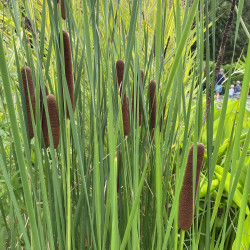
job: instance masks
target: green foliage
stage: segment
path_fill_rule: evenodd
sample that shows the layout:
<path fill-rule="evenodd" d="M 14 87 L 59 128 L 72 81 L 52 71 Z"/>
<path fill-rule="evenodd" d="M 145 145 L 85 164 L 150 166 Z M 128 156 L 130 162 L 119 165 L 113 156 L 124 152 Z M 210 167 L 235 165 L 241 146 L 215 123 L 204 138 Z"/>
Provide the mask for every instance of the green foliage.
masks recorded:
<path fill-rule="evenodd" d="M 247 181 L 250 173 L 250 114 L 247 95 L 250 78 L 250 44 L 241 27 L 236 35 L 236 28 L 240 21 L 236 17 L 227 46 L 223 68 L 227 76 L 224 86 L 225 96 L 223 102 L 214 104 L 213 97 L 207 119 L 203 125 L 207 91 L 203 91 L 204 83 L 207 89 L 212 81 L 215 62 L 211 62 L 213 53 L 217 54 L 226 19 L 230 1 L 206 1 L 202 0 L 186 1 L 137 0 L 129 1 L 95 0 L 91 1 L 65 0 L 66 20 L 61 19 L 60 1 L 19 1 L 0 1 L 0 18 L 2 29 L 0 36 L 0 235 L 0 247 L 34 249 L 184 249 L 211 249 L 239 247 L 240 243 L 244 244 L 245 250 L 249 248 L 248 226 L 249 216 L 249 185 Z M 191 229 L 185 232 L 179 229 L 178 222 L 179 199 L 190 147 L 194 145 L 193 167 L 196 172 L 197 142 L 202 142 L 206 149 L 197 197 L 194 206 L 193 223 Z M 31 112 L 34 139 L 29 138 L 27 117 L 28 115 L 20 70 L 25 64 L 31 67 L 34 86 L 36 112 Z M 73 67 L 75 110 L 73 111 L 67 83 L 62 36 L 62 30 L 66 30 L 69 34 Z M 56 97 L 60 126 L 60 145 L 54 150 L 53 135 L 51 128 L 45 88 Z M 152 79 L 156 79 L 156 122 L 154 132 L 150 128 L 149 95 L 148 85 Z M 228 100 L 228 91 L 231 81 L 242 81 L 242 94 L 239 100 Z M 122 91 L 117 90 L 116 62 L 119 58 L 125 61 Z M 127 98 L 129 114 L 129 135 L 124 137 L 122 106 L 124 97 Z M 43 114 L 47 117 L 50 146 L 45 148 L 42 133 Z M 244 14 L 249 8 L 248 1 L 238 1 L 237 5 L 239 9 L 243 8 L 243 18 L 248 29 L 248 16 Z M 139 128 L 139 117 L 133 116 L 139 112 L 131 109 L 139 108 L 140 101 L 143 115 L 142 124 Z M 144 70 L 144 85 L 138 76 L 140 69 Z M 235 46 L 236 63 L 230 61 Z M 70 119 L 66 119 L 67 107 Z M 132 106 L 134 91 L 136 97 Z M 194 173 L 193 184 L 197 180 Z M 216 16 L 214 9 L 218 7 Z M 42 102 L 44 109 L 40 109 Z"/>
<path fill-rule="evenodd" d="M 216 6 L 216 15 L 218 18 L 215 28 L 216 41 L 215 42 L 215 54 L 218 55 L 219 50 L 222 37 L 227 20 L 228 13 L 231 5 L 232 0 L 218 0 Z M 240 26 L 237 40 L 235 47 L 235 59 L 236 61 L 242 57 L 242 55 L 246 56 L 248 43 L 248 38 L 241 24 Z M 226 44 L 226 48 L 224 56 L 224 64 L 231 64 L 232 51 L 234 50 L 234 43 L 236 27 L 237 14 L 238 13 L 234 12 L 234 17 L 232 27 Z M 250 19 L 249 15 L 250 7 L 250 1 L 244 1 L 244 6 L 242 14 L 242 18 L 248 30 L 250 30 Z M 211 44 L 211 52 L 212 50 L 212 42 Z"/>

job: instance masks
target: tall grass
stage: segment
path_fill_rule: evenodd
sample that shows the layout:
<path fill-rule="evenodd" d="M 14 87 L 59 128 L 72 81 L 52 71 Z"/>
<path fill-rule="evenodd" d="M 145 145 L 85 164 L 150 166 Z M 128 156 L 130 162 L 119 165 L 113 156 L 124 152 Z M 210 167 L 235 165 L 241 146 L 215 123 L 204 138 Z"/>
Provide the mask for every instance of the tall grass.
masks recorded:
<path fill-rule="evenodd" d="M 3 26 L 0 38 L 0 129 L 0 244 L 6 248 L 45 249 L 188 249 L 249 248 L 249 231 L 246 226 L 249 220 L 250 164 L 249 152 L 250 134 L 250 115 L 246 108 L 250 74 L 250 45 L 244 62 L 239 66 L 244 75 L 241 97 L 235 101 L 228 101 L 228 90 L 231 83 L 232 68 L 228 74 L 225 97 L 222 103 L 214 103 L 213 91 L 206 122 L 203 123 L 209 91 L 209 84 L 214 88 L 214 68 L 210 73 L 209 60 L 215 61 L 215 28 L 217 17 L 215 12 L 217 1 L 206 1 L 202 0 L 186 1 L 153 0 L 113 1 L 104 0 L 84 1 L 77 0 L 13 1 L 1 6 L 0 17 Z M 179 201 L 183 194 L 183 190 L 191 180 L 192 184 L 185 199 L 189 202 L 187 207 L 182 203 L 182 211 L 189 210 L 191 220 L 187 232 L 179 228 Z M 239 0 L 237 8 L 235 43 L 239 26 L 245 19 L 241 16 L 245 1 Z M 199 142 L 205 145 L 204 161 L 201 167 L 199 156 Z M 122 75 L 117 70 L 117 60 L 124 60 Z M 31 68 L 27 74 L 21 74 L 21 67 Z M 189 171 L 189 181 L 185 181 L 187 171 Z M 210 41 L 214 50 L 210 54 Z M 192 155 L 187 156 L 192 146 Z M 232 62 L 236 61 L 232 52 Z"/>

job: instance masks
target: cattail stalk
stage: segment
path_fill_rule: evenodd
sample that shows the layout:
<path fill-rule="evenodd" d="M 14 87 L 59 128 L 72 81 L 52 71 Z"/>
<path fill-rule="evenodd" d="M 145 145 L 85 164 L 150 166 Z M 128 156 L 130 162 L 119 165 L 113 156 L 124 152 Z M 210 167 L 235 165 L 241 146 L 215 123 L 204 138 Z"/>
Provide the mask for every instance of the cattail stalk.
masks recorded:
<path fill-rule="evenodd" d="M 122 110 L 123 124 L 124 134 L 126 137 L 129 133 L 129 117 L 128 108 L 126 92 L 125 90 L 123 101 L 122 104 Z M 119 90 L 119 94 L 121 97 L 122 91 L 123 79 L 124 67 L 124 63 L 122 60 L 118 60 L 116 64 L 117 77 Z"/>
<path fill-rule="evenodd" d="M 180 198 L 179 207 L 179 217 L 178 219 L 180 228 L 185 231 L 189 229 L 192 225 L 193 219 L 193 145 L 192 145 L 189 152 L 188 159 L 185 172 Z M 197 146 L 197 164 L 196 177 L 195 196 L 195 200 L 196 202 L 196 198 L 199 181 L 201 171 L 202 167 L 205 149 L 204 145 L 202 143 L 198 143 Z"/>
<path fill-rule="evenodd" d="M 141 125 L 142 119 L 142 107 L 141 102 L 139 97 L 139 126 Z M 134 116 L 134 98 L 137 98 L 137 94 L 135 97 L 135 86 L 133 86 L 132 104 L 132 111 Z M 141 75 L 142 85 L 144 84 L 144 71 L 142 70 L 140 70 Z M 137 114 L 137 101 L 136 99 L 135 114 L 136 114 Z M 138 76 L 137 77 L 137 81 L 139 85 L 139 83 Z M 136 115 L 134 117 L 135 120 L 137 116 L 138 115 Z M 139 91 L 139 88 L 138 89 Z"/>
<path fill-rule="evenodd" d="M 63 41 L 64 51 L 65 69 L 65 74 L 69 92 L 70 97 L 73 111 L 74 113 L 74 89 L 73 74 L 73 70 L 71 52 L 70 41 L 68 33 L 64 30 L 63 31 Z M 67 107 L 67 118 L 69 118 L 69 111 Z"/>
<path fill-rule="evenodd" d="M 30 94 L 30 98 L 33 112 L 34 118 L 36 120 L 35 100 L 34 88 L 33 84 L 31 68 L 27 66 L 24 66 L 21 70 L 21 72 L 23 84 L 24 91 L 26 104 L 27 116 L 28 121 L 29 135 L 30 139 L 33 138 L 34 134 L 32 124 L 31 112 L 29 102 L 29 96 Z"/>
<path fill-rule="evenodd" d="M 47 101 L 49 117 L 51 128 L 54 145 L 54 148 L 57 148 L 59 143 L 60 135 L 60 130 L 58 114 L 56 100 L 54 96 L 54 95 L 51 94 L 47 96 Z M 44 111 L 43 116 L 42 123 L 42 127 L 44 142 L 47 149 L 50 145 L 48 129 L 47 121 L 46 117 L 46 113 Z"/>

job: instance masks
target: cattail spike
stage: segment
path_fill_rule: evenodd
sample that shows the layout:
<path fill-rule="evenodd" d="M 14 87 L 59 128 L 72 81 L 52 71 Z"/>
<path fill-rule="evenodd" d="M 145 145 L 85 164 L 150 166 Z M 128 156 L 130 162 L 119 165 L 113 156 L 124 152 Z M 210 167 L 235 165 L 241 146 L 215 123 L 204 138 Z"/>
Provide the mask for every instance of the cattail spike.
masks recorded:
<path fill-rule="evenodd" d="M 129 121 L 128 106 L 127 102 L 126 91 L 125 91 L 123 100 L 122 105 L 122 111 L 123 121 L 124 135 L 127 136 L 129 132 Z M 118 60 L 116 64 L 116 69 L 118 84 L 119 90 L 119 94 L 121 97 L 122 91 L 123 79 L 124 67 L 124 63 L 122 60 Z"/>
<path fill-rule="evenodd" d="M 153 80 L 150 82 L 149 89 L 150 105 L 150 115 L 151 127 L 152 131 L 153 131 L 155 127 L 156 113 L 156 95 L 155 97 L 156 84 L 155 80 Z"/>
<path fill-rule="evenodd" d="M 53 140 L 54 144 L 54 148 L 57 148 L 59 143 L 60 135 L 60 130 L 58 114 L 56 101 L 55 97 L 51 94 L 47 96 L 47 100 L 48 110 L 51 127 Z M 45 112 L 43 113 L 42 126 L 44 142 L 47 149 L 50 145 L 48 129 L 47 121 L 46 117 L 46 113 Z"/>
<path fill-rule="evenodd" d="M 204 156 L 205 150 L 205 146 L 201 143 L 197 143 L 197 163 L 196 180 L 195 197 L 195 202 L 196 200 L 197 193 L 199 182 L 199 180 L 202 168 Z"/>
<path fill-rule="evenodd" d="M 32 126 L 32 122 L 31 113 L 29 102 L 29 93 L 30 95 L 30 96 L 32 107 L 34 118 L 34 119 L 36 118 L 35 105 L 35 98 L 33 82 L 32 77 L 32 73 L 30 67 L 26 66 L 24 66 L 21 70 L 22 79 L 23 83 L 24 92 L 26 104 L 27 115 L 29 131 L 29 135 L 30 139 L 33 138 L 34 134 Z"/>
<path fill-rule="evenodd" d="M 187 230 L 192 226 L 193 218 L 193 145 L 192 145 L 189 152 L 188 159 L 185 172 L 180 198 L 179 207 L 179 225 L 181 229 L 186 231 Z M 205 149 L 204 145 L 202 143 L 198 143 L 197 146 L 197 164 L 196 179 L 195 196 L 195 200 L 196 202 L 196 198 L 199 181 L 201 171 L 202 167 Z"/>
<path fill-rule="evenodd" d="M 118 81 L 118 88 L 120 88 L 120 86 L 123 80 L 124 66 L 124 62 L 122 60 L 118 60 L 116 64 L 117 79 Z"/>
<path fill-rule="evenodd" d="M 65 20 L 66 19 L 65 10 L 64 0 L 61 0 L 61 14 L 63 19 Z"/>
<path fill-rule="evenodd" d="M 61 0 L 61 15 L 64 20 L 66 19 L 65 12 L 64 0 Z M 57 0 L 57 3 L 59 3 L 59 0 Z"/>
<path fill-rule="evenodd" d="M 65 68 L 65 74 L 67 82 L 68 88 L 72 106 L 73 111 L 74 113 L 74 89 L 73 74 L 73 70 L 71 52 L 70 41 L 68 33 L 64 30 L 63 31 L 63 40 L 64 50 Z M 69 111 L 67 108 L 67 118 L 69 118 Z"/>

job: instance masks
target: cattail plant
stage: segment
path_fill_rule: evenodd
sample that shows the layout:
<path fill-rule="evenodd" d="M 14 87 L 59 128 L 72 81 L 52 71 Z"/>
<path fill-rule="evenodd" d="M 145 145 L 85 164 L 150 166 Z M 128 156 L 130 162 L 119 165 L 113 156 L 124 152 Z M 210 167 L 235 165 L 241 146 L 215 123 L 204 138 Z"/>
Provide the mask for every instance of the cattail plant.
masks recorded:
<path fill-rule="evenodd" d="M 24 66 L 21 70 L 22 79 L 23 83 L 24 92 L 26 104 L 27 116 L 28 121 L 29 135 L 30 139 L 33 138 L 34 134 L 32 126 L 32 122 L 31 113 L 29 102 L 29 94 L 33 111 L 34 118 L 35 120 L 35 99 L 34 88 L 33 84 L 31 68 L 27 66 Z"/>
<path fill-rule="evenodd" d="M 59 1 L 61 2 L 61 15 L 64 20 L 66 19 L 65 12 L 64 0 L 61 0 L 57 0 L 57 3 L 59 3 Z"/>
<path fill-rule="evenodd" d="M 189 229 L 192 225 L 193 219 L 193 145 L 192 145 L 189 152 L 188 159 L 185 172 L 180 198 L 179 207 L 179 217 L 178 219 L 180 228 L 185 231 Z M 196 202 L 196 198 L 199 181 L 201 171 L 202 167 L 205 149 L 204 145 L 202 143 L 198 143 L 197 146 L 197 166 L 196 177 L 195 196 L 195 200 Z"/>
<path fill-rule="evenodd" d="M 63 41 L 64 51 L 65 69 L 65 74 L 69 92 L 70 97 L 73 111 L 74 111 L 74 91 L 73 74 L 73 70 L 71 52 L 70 41 L 68 33 L 64 30 L 63 31 Z M 69 112 L 67 108 L 67 116 L 69 119 Z"/>
<path fill-rule="evenodd" d="M 51 126 L 53 140 L 54 144 L 54 148 L 57 148 L 59 143 L 60 135 L 60 131 L 58 114 L 56 100 L 54 96 L 54 95 L 51 94 L 47 96 L 47 101 L 49 117 L 50 122 Z M 50 145 L 48 129 L 47 121 L 46 117 L 46 113 L 44 111 L 42 121 L 42 127 L 44 142 L 47 149 Z"/>
<path fill-rule="evenodd" d="M 123 121 L 124 135 L 127 136 L 129 132 L 129 121 L 128 106 L 127 102 L 126 91 L 125 91 L 123 100 L 122 105 L 122 113 Z M 119 94 L 121 97 L 122 91 L 123 79 L 124 67 L 124 63 L 122 60 L 118 60 L 116 64 L 117 80 L 118 80 Z"/>
<path fill-rule="evenodd" d="M 150 105 L 150 122 L 151 130 L 153 131 L 155 127 L 156 115 L 156 95 L 155 97 L 156 84 L 155 80 L 151 80 L 149 87 L 149 91 Z"/>
<path fill-rule="evenodd" d="M 141 102 L 139 99 L 139 126 L 141 125 L 142 119 L 142 109 Z M 134 97 L 135 98 L 137 97 L 135 96 L 134 95 L 135 90 L 134 92 L 134 90 L 135 86 L 133 86 L 132 104 L 132 111 L 134 116 Z M 144 83 L 144 71 L 142 70 L 140 70 L 141 76 L 142 86 Z M 137 99 L 136 101 L 135 114 L 138 114 L 137 113 Z M 137 75 L 137 81 L 139 85 L 139 80 Z M 133 119 L 136 119 L 137 116 L 136 115 L 133 117 L 136 117 Z"/>

